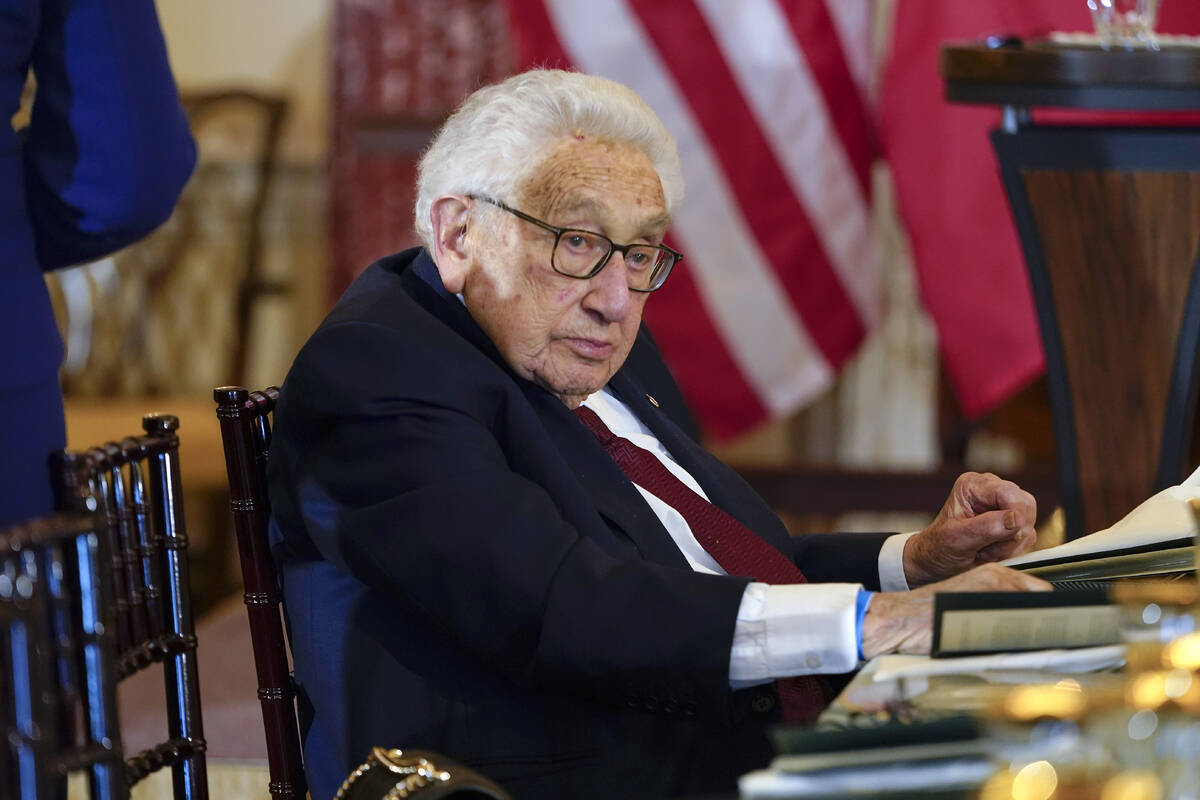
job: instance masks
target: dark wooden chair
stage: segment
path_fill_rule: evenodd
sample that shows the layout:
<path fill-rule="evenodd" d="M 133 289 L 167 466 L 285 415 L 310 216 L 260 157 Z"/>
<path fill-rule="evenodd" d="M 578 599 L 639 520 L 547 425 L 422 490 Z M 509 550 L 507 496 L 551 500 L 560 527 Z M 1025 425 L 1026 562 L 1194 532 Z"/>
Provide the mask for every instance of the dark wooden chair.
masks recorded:
<path fill-rule="evenodd" d="M 11 575 L 0 578 L 0 797 L 19 797 L 19 785 L 15 765 L 20 762 L 15 756 L 15 751 L 23 752 L 28 738 L 32 731 L 28 727 L 21 727 L 16 710 L 19 705 L 29 706 L 33 694 L 28 669 L 23 668 L 24 651 L 27 646 L 22 638 L 23 631 L 33 617 L 25 603 L 20 602 L 14 594 Z M 15 629 L 17 633 L 16 645 L 19 649 L 14 652 L 13 635 Z"/>
<path fill-rule="evenodd" d="M 92 799 L 122 800 L 130 795 L 116 712 L 115 616 L 110 585 L 111 556 L 102 518 L 95 513 L 57 514 L 0 531 L 0 734 L 0 796 L 34 800 L 62 796 L 68 772 L 87 769 Z"/>
<path fill-rule="evenodd" d="M 271 556 L 268 538 L 269 502 L 266 490 L 266 467 L 271 442 L 271 416 L 280 391 L 275 387 L 252 392 L 244 388 L 225 386 L 214 390 L 226 458 L 231 501 L 245 591 L 244 598 L 249 619 L 268 754 L 271 796 L 280 800 L 302 800 L 307 793 L 295 700 L 295 687 L 289 667 L 278 580 Z"/>
<path fill-rule="evenodd" d="M 243 207 L 244 237 L 241 256 L 241 280 L 238 285 L 233 322 L 238 335 L 232 337 L 231 374 L 243 377 L 246 371 L 253 313 L 260 299 L 285 296 L 290 290 L 287 284 L 269 277 L 264 272 L 265 227 L 264 219 L 275 176 L 283 128 L 289 112 L 289 102 L 283 97 L 243 88 L 233 88 L 219 91 L 185 93 L 181 98 L 194 131 L 202 131 L 211 118 L 219 123 L 222 115 L 238 110 L 252 118 L 257 135 L 253 154 L 255 158 L 254 190 Z"/>
<path fill-rule="evenodd" d="M 201 717 L 194 628 L 189 588 L 188 542 L 181 497 L 178 455 L 178 418 L 165 414 L 149 414 L 142 420 L 145 434 L 81 451 L 65 451 L 52 458 L 61 511 L 98 515 L 99 524 L 94 536 L 108 561 L 107 584 L 111 586 L 113 620 L 104 630 L 111 632 L 115 662 L 114 683 L 154 665 L 162 665 L 166 694 L 168 739 L 126 760 L 123 766 L 124 791 L 156 770 L 171 766 L 175 800 L 207 800 L 206 749 Z M 66 719 L 76 700 L 69 690 L 78 683 L 59 677 L 64 690 L 60 720 Z M 61 602 L 51 610 L 56 619 L 68 618 Z M 83 708 L 86 720 L 93 710 L 84 697 Z M 63 735 L 70 735 L 70 725 L 64 725 Z M 84 624 L 84 641 L 91 634 Z M 49 597 L 57 597 L 52 586 Z"/>

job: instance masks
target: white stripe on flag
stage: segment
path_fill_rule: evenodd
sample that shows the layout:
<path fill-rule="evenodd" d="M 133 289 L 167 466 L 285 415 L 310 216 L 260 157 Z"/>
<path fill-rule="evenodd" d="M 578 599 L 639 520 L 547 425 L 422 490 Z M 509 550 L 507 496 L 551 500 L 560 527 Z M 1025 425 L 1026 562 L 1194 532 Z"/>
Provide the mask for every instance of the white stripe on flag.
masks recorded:
<path fill-rule="evenodd" d="M 789 24 L 774 0 L 743 0 L 735 4 L 720 0 L 696 0 L 724 56 L 788 180 L 806 212 L 835 272 L 867 328 L 873 328 L 880 318 L 879 265 L 869 206 L 860 190 L 856 175 L 827 111 L 821 90 L 789 30 Z M 844 102 L 859 102 L 858 96 Z"/>
<path fill-rule="evenodd" d="M 622 0 L 547 0 L 546 6 L 565 50 L 581 69 L 633 86 L 657 113 L 676 140 L 682 160 L 688 199 L 675 211 L 674 227 L 687 250 L 687 259 L 713 321 L 755 393 L 772 414 L 787 413 L 831 383 L 832 372 L 795 313 L 780 282 L 749 230 L 696 121 L 635 15 Z"/>
<path fill-rule="evenodd" d="M 871 80 L 872 48 L 872 26 L 871 11 L 872 3 L 867 0 L 825 0 L 825 5 L 839 36 L 841 49 L 852 77 L 859 88 L 861 102 L 868 102 Z"/>

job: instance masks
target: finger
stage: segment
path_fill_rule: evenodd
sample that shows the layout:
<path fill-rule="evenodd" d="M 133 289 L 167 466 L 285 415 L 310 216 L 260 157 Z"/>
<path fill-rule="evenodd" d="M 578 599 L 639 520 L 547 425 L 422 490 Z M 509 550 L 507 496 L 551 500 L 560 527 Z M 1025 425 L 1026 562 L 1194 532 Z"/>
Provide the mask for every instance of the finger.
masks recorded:
<path fill-rule="evenodd" d="M 1004 480 L 997 486 L 996 495 L 999 507 L 1015 511 L 1020 527 L 1031 527 L 1035 524 L 1037 517 L 1037 503 L 1033 495 L 1022 489 L 1016 484 L 1010 481 Z"/>
<path fill-rule="evenodd" d="M 986 567 L 996 576 L 998 585 L 1005 589 L 1017 591 L 1049 591 L 1053 589 L 1053 585 L 1045 580 L 1019 570 L 992 564 Z"/>
<path fill-rule="evenodd" d="M 1051 591 L 1055 588 L 1050 582 L 1027 573 L 1007 568 L 1003 568 L 1010 572 L 1011 585 L 1014 590 L 1029 591 Z"/>
<path fill-rule="evenodd" d="M 1029 574 L 993 563 L 989 563 L 978 567 L 944 582 L 939 586 L 944 586 L 944 591 L 1046 591 L 1054 588 L 1048 582 Z"/>
<path fill-rule="evenodd" d="M 976 513 L 980 513 L 995 509 L 1010 509 L 1016 514 L 1018 523 L 1016 527 L 1032 526 L 1036 519 L 1036 501 L 1033 496 L 1010 481 L 1004 480 L 991 473 L 980 474 L 968 473 L 961 476 L 960 480 L 965 480 L 963 496 L 968 506 Z"/>
<path fill-rule="evenodd" d="M 1000 561 L 1017 556 L 1026 551 L 1036 542 L 1036 531 L 1031 528 L 1023 528 L 1014 535 L 1008 539 L 992 543 L 980 549 L 976 555 L 976 563 L 981 563 Z"/>
<path fill-rule="evenodd" d="M 1017 535 L 1022 528 L 1015 512 L 1011 510 L 992 510 L 969 518 L 950 521 L 943 524 L 940 538 L 943 546 L 964 553 L 973 554 L 993 544 L 1006 541 Z"/>

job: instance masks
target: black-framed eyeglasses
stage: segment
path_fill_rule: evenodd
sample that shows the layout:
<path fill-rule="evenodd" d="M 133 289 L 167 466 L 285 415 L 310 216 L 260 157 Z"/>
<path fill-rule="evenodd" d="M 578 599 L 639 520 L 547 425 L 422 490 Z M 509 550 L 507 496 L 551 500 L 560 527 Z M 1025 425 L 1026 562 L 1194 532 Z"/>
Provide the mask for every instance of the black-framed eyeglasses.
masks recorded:
<path fill-rule="evenodd" d="M 647 293 L 656 290 L 664 284 L 675 264 L 682 258 L 682 254 L 664 245 L 634 244 L 617 245 L 608 238 L 592 231 L 554 226 L 491 198 L 471 195 L 472 200 L 486 202 L 555 234 L 555 240 L 551 256 L 551 266 L 558 274 L 579 279 L 590 279 L 603 270 L 614 251 L 621 253 L 625 263 L 629 290 Z"/>

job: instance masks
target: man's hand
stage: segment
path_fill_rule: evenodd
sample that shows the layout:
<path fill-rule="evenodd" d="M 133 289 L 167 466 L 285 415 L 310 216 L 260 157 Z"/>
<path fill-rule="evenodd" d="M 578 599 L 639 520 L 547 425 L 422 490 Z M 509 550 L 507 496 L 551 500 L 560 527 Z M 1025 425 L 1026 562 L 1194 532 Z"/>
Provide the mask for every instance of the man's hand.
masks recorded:
<path fill-rule="evenodd" d="M 997 561 L 1015 556 L 1029 549 L 1035 542 L 1036 500 L 1015 484 L 988 473 L 984 474 L 969 472 L 959 476 L 945 504 L 936 518 L 926 529 L 906 542 L 903 555 L 903 564 L 908 586 L 913 587 L 948 578 L 980 564 Z"/>
<path fill-rule="evenodd" d="M 939 592 L 1028 590 L 1045 591 L 1053 588 L 1045 580 L 996 564 L 986 564 L 944 581 L 906 592 L 875 594 L 862 624 L 862 649 L 864 657 L 868 659 L 881 654 L 894 652 L 918 654 L 927 654 L 931 648 L 933 615 L 933 596 Z"/>

